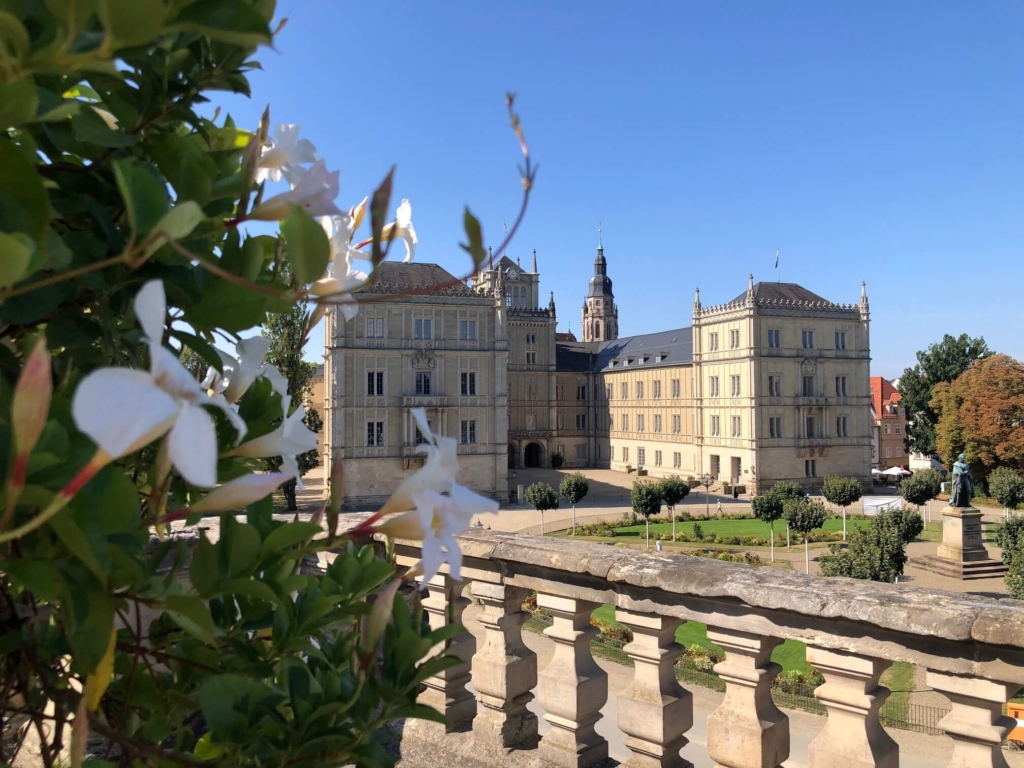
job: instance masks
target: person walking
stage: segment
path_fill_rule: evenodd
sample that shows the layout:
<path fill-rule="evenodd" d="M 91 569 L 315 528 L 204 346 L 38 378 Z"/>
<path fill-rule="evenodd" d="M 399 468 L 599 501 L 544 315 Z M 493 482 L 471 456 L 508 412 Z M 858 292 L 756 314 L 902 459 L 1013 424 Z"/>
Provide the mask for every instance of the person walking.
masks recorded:
<path fill-rule="evenodd" d="M 724 514 L 721 500 L 720 498 L 717 502 L 717 513 L 720 517 Z"/>

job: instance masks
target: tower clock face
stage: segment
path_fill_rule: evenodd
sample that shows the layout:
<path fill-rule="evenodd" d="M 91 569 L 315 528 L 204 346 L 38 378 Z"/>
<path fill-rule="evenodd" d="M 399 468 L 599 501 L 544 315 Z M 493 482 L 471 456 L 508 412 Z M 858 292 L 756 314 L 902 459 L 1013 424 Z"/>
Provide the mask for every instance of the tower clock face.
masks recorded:
<path fill-rule="evenodd" d="M 516 268 L 510 268 L 507 272 L 508 279 L 513 280 L 518 280 L 520 275 Z"/>

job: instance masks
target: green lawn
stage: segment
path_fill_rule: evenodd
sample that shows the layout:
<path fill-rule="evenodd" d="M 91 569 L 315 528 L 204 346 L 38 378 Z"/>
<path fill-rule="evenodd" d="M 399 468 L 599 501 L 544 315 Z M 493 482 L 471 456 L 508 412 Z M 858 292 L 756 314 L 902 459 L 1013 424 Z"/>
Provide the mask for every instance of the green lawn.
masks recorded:
<path fill-rule="evenodd" d="M 692 534 L 694 524 L 698 523 L 705 534 L 712 534 L 728 536 L 756 536 L 768 539 L 770 531 L 768 524 L 756 519 L 711 519 L 676 523 L 678 533 Z M 645 525 L 641 524 L 615 528 L 617 536 L 634 536 L 643 537 L 645 533 Z M 841 531 L 843 526 L 841 517 L 827 519 L 823 530 L 832 531 Z M 672 523 L 655 523 L 650 526 L 651 533 L 672 533 Z M 863 519 L 847 520 L 847 529 L 866 528 L 870 521 Z M 775 528 L 776 535 L 785 535 L 786 527 L 784 520 L 776 521 Z"/>
<path fill-rule="evenodd" d="M 806 660 L 806 648 L 803 643 L 793 640 L 786 640 L 783 644 L 775 649 L 772 655 L 772 660 L 781 665 L 785 671 L 793 670 L 806 671 L 808 667 Z M 720 653 L 724 653 L 721 648 L 708 640 L 706 625 L 695 622 L 687 622 L 679 627 L 676 632 L 676 642 L 686 647 L 693 645 L 709 646 L 715 648 Z M 593 616 L 604 622 L 614 624 L 614 607 L 605 604 L 594 611 Z"/>

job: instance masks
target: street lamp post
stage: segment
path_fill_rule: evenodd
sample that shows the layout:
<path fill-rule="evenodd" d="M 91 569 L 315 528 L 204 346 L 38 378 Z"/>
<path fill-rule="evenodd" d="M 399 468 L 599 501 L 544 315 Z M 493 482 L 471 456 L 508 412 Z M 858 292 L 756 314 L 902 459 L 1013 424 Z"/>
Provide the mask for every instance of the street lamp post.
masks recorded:
<path fill-rule="evenodd" d="M 701 477 L 700 482 L 705 488 L 706 510 L 706 518 L 710 519 L 709 506 L 709 490 L 713 480 L 709 473 L 706 473 Z"/>

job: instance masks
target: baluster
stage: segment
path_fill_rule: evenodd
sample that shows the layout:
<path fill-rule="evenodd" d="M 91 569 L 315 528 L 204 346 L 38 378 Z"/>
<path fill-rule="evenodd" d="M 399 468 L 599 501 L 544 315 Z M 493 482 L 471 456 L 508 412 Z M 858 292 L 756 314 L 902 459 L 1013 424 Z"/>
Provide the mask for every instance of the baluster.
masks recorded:
<path fill-rule="evenodd" d="M 789 757 L 790 738 L 788 717 L 777 708 L 771 697 L 771 684 L 782 668 L 770 660 L 772 650 L 784 641 L 777 638 L 739 631 L 708 628 L 708 639 L 725 649 L 726 659 L 715 665 L 714 670 L 727 683 L 723 703 L 708 717 L 708 752 L 721 768 L 777 768 Z"/>
<path fill-rule="evenodd" d="M 692 764 L 678 754 L 688 741 L 684 735 L 693 725 L 692 695 L 680 686 L 674 674 L 674 662 L 681 647 L 674 642 L 675 632 L 681 621 L 673 618 L 616 609 L 616 620 L 632 630 L 634 639 L 622 649 L 634 661 L 634 675 L 630 686 L 617 696 L 618 726 L 627 736 L 625 744 L 633 753 L 626 766 L 692 768 Z"/>
<path fill-rule="evenodd" d="M 473 724 L 474 736 L 478 741 L 507 748 L 522 745 L 536 740 L 538 732 L 538 717 L 526 708 L 533 697 L 532 690 L 537 684 L 537 656 L 522 641 L 522 626 L 530 616 L 522 608 L 522 603 L 530 593 L 526 589 L 473 581 L 472 595 L 482 601 L 483 607 L 479 619 L 485 630 L 483 645 L 473 658 L 472 679 L 480 706 Z"/>
<path fill-rule="evenodd" d="M 424 681 L 426 689 L 419 697 L 419 701 L 432 707 L 447 717 L 448 723 L 445 727 L 445 732 L 452 732 L 476 716 L 476 699 L 465 687 L 470 680 L 470 663 L 476 649 L 476 638 L 469 632 L 464 632 L 438 645 L 432 650 L 431 655 L 447 654 L 456 656 L 461 659 L 462 663 L 444 670 Z M 470 602 L 462 593 L 466 583 L 455 581 L 445 574 L 438 574 L 425 584 L 429 595 L 420 602 L 426 612 L 431 629 L 435 630 L 448 625 L 461 623 L 463 612 Z"/>
<path fill-rule="evenodd" d="M 828 715 L 825 727 L 808 747 L 810 768 L 899 768 L 899 746 L 884 730 L 879 721 L 879 710 L 890 694 L 889 689 L 878 685 L 881 674 L 891 665 L 891 661 L 848 653 L 826 650 L 809 646 L 807 650 L 807 660 L 825 677 L 825 682 L 815 690 L 814 695 L 827 709 Z"/>
<path fill-rule="evenodd" d="M 947 768 L 1008 768 L 1001 749 L 1002 742 L 1016 724 L 1015 719 L 1002 715 L 1002 706 L 1018 691 L 1019 685 L 959 676 L 928 670 L 926 674 L 926 684 L 944 694 L 952 703 L 952 710 L 938 723 L 938 727 L 954 740 L 954 750 Z"/>
<path fill-rule="evenodd" d="M 602 761 L 608 756 L 608 744 L 595 730 L 595 725 L 602 716 L 600 710 L 607 700 L 607 674 L 595 663 L 590 650 L 590 642 L 599 632 L 590 622 L 590 616 L 599 604 L 577 599 L 538 594 L 538 605 L 552 613 L 554 624 L 543 633 L 555 643 L 553 656 L 548 666 L 539 676 L 538 694 L 551 730 L 541 738 L 538 755 L 541 759 L 566 768 L 586 768 Z"/>

